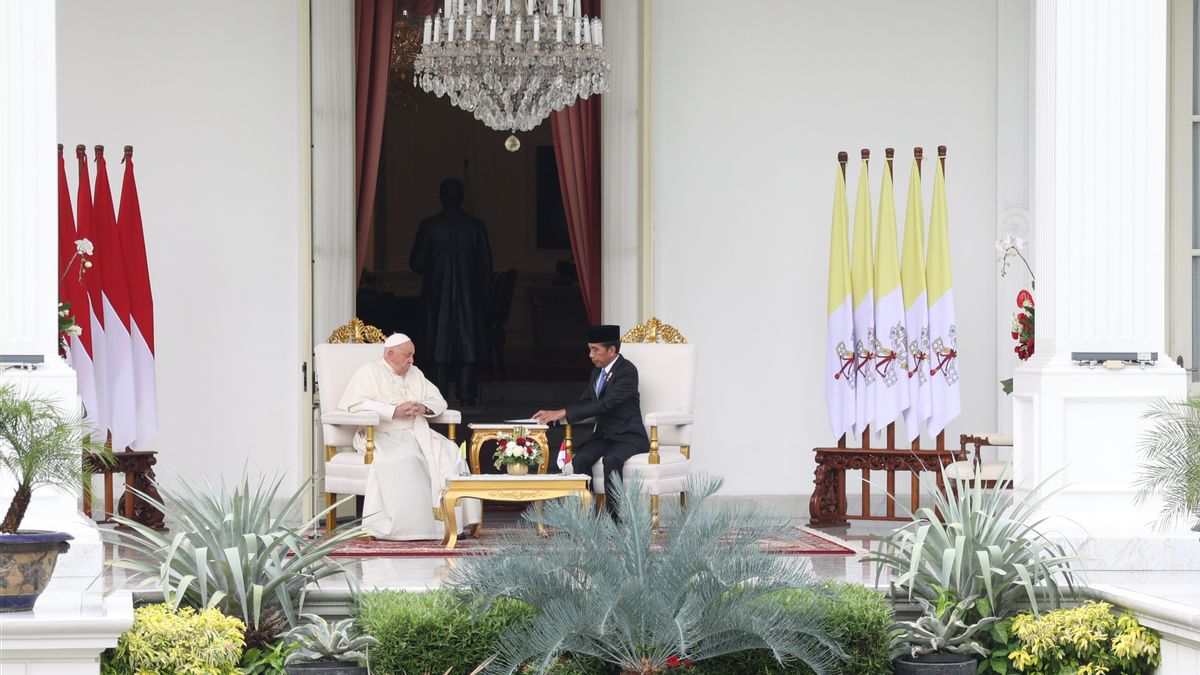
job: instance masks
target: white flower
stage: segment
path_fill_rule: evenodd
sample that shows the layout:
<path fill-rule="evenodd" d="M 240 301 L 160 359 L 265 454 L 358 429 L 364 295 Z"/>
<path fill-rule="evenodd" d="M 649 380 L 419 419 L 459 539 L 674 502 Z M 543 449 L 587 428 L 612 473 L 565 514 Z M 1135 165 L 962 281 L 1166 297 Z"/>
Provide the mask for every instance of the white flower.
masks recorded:
<path fill-rule="evenodd" d="M 91 268 L 94 264 L 90 261 L 85 261 L 82 265 L 86 268 Z"/>
<path fill-rule="evenodd" d="M 75 241 L 77 253 L 85 255 L 92 255 L 94 250 L 93 242 L 86 238 L 82 238 Z"/>
<path fill-rule="evenodd" d="M 72 336 L 78 336 L 82 334 L 82 327 L 78 325 L 72 325 L 66 329 L 65 334 Z"/>
<path fill-rule="evenodd" d="M 1013 247 L 1018 251 L 1023 251 L 1027 242 L 1023 238 L 1019 237 L 1011 237 Z"/>

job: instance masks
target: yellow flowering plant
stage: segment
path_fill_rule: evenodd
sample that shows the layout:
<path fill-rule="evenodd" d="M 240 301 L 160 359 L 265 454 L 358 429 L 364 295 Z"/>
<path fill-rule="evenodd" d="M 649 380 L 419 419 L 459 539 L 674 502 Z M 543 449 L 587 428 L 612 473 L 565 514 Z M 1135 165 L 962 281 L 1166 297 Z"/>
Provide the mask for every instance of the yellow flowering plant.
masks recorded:
<path fill-rule="evenodd" d="M 1002 630 L 1008 639 L 1006 645 L 1000 646 L 993 652 L 993 658 L 1004 654 L 1014 671 L 1034 675 L 1058 675 L 1065 672 L 1080 675 L 1147 675 L 1154 672 L 1161 659 L 1158 637 L 1128 613 L 1114 614 L 1109 603 L 1092 601 L 1073 609 L 1062 609 L 1038 615 L 1029 612 L 1020 614 L 1002 623 Z"/>
<path fill-rule="evenodd" d="M 104 673 L 143 675 L 162 673 L 190 673 L 200 675 L 233 675 L 239 673 L 238 666 L 244 645 L 243 635 L 245 626 L 239 619 L 228 616 L 215 609 L 196 610 L 190 607 L 174 610 L 169 604 L 162 603 L 136 608 L 133 627 L 120 637 L 116 649 L 106 650 L 102 664 Z"/>

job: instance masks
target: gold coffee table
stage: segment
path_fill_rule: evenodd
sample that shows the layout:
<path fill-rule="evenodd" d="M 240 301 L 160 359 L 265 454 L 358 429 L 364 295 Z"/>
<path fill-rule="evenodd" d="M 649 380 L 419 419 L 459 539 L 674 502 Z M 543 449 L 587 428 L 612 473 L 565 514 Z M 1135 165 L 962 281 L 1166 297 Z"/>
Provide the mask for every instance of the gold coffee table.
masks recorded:
<path fill-rule="evenodd" d="M 480 452 L 483 444 L 490 440 L 498 440 L 500 434 L 512 434 L 514 429 L 518 426 L 524 426 L 528 431 L 529 437 L 539 442 L 546 451 L 547 455 L 538 468 L 538 474 L 546 474 L 550 458 L 550 450 L 546 432 L 549 426 L 534 424 L 522 425 L 502 423 L 487 424 L 471 423 L 467 425 L 471 431 L 471 436 L 469 448 L 469 466 L 472 474 L 481 474 L 481 467 Z"/>
<path fill-rule="evenodd" d="M 535 508 L 540 511 L 541 501 L 574 495 L 581 497 L 585 511 L 591 508 L 590 476 L 581 474 L 559 475 L 532 474 L 523 476 L 505 475 L 465 475 L 447 479 L 447 484 L 442 496 L 441 508 L 445 531 L 443 542 L 447 550 L 452 550 L 456 545 L 458 534 L 455 512 L 455 508 L 461 498 L 472 498 L 502 501 L 533 501 Z M 545 528 L 538 522 L 539 533 L 545 535 Z"/>

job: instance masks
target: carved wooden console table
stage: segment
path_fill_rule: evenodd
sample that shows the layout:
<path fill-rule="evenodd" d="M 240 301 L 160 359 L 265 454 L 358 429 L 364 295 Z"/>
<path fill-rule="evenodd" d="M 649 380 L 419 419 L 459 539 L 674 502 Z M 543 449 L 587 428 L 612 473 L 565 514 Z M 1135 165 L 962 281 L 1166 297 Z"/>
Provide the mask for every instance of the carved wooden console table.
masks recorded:
<path fill-rule="evenodd" d="M 162 500 L 153 483 L 155 476 L 153 466 L 156 462 L 156 451 L 114 451 L 115 464 L 106 464 L 89 455 L 86 459 L 91 471 L 104 476 L 104 494 L 105 500 L 103 518 L 96 522 L 109 523 L 114 512 L 113 477 L 114 473 L 123 473 L 125 477 L 125 490 L 121 500 L 120 515 L 139 523 L 155 529 L 165 529 L 162 512 L 149 504 L 134 492 L 135 489 L 157 500 Z M 83 510 L 91 518 L 92 504 L 89 495 L 85 493 Z"/>
<path fill-rule="evenodd" d="M 849 519 L 868 520 L 906 520 L 907 516 L 897 516 L 895 512 L 895 474 L 898 470 L 911 472 L 911 511 L 919 509 L 920 491 L 919 472 L 930 471 L 936 473 L 939 490 L 943 487 L 941 469 L 950 463 L 964 459 L 966 454 L 964 450 L 945 450 L 944 433 L 937 436 L 935 450 L 920 449 L 917 441 L 907 448 L 896 448 L 895 443 L 894 425 L 888 425 L 886 447 L 871 448 L 869 434 L 864 431 L 862 446 L 857 448 L 847 447 L 845 435 L 840 439 L 837 447 L 815 449 L 817 467 L 814 476 L 814 490 L 809 504 L 811 526 L 832 526 L 847 525 Z M 850 516 L 847 512 L 845 474 L 846 470 L 862 470 L 862 514 Z M 872 471 L 886 471 L 887 489 L 887 515 L 872 515 L 870 504 L 871 496 L 870 473 Z"/>

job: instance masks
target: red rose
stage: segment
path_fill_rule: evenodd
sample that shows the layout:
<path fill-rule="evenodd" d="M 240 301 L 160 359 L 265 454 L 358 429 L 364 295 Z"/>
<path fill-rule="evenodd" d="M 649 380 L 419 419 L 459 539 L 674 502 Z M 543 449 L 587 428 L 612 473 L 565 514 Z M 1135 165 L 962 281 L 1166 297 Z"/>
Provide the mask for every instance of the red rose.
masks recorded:
<path fill-rule="evenodd" d="M 1016 303 L 1018 308 L 1024 308 L 1026 304 L 1033 306 L 1034 304 L 1032 295 L 1026 290 L 1021 290 L 1017 296 Z"/>
<path fill-rule="evenodd" d="M 1019 338 L 1019 336 L 1017 332 L 1011 332 L 1011 338 L 1015 340 Z"/>

